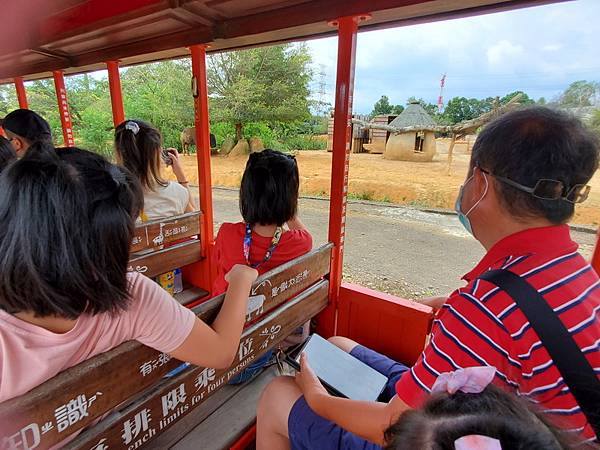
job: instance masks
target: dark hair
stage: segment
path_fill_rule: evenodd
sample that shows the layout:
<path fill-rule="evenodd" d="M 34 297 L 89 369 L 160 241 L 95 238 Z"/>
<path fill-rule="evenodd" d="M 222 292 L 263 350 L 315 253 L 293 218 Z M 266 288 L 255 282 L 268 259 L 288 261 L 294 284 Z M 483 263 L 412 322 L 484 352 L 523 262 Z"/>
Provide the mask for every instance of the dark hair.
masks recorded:
<path fill-rule="evenodd" d="M 477 165 L 496 175 L 504 177 L 528 187 L 534 187 L 537 181 L 541 179 L 561 180 L 567 190 L 576 185 L 588 183 L 598 167 L 598 140 L 579 120 L 569 114 L 544 107 L 531 107 L 508 113 L 488 124 L 479 135 L 473 148 L 470 168 Z M 574 212 L 574 205 L 564 200 L 546 200 L 537 198 L 491 177 L 499 193 L 503 205 L 509 213 L 516 217 L 543 217 L 556 224 L 564 223 L 570 219 Z"/>
<path fill-rule="evenodd" d="M 0 235 L 0 307 L 10 313 L 30 311 L 39 317 L 54 316 L 75 319 L 83 313 L 95 314 L 105 312 L 115 313 L 126 308 L 129 300 L 126 272 L 135 219 L 142 205 L 143 197 L 139 183 L 124 169 L 114 166 L 100 155 L 74 148 L 56 150 L 44 143 L 35 143 L 23 158 L 10 165 L 0 176 L 0 227 L 3 231 Z"/>
<path fill-rule="evenodd" d="M 472 435 L 483 435 L 499 440 L 503 449 L 518 450 L 561 450 L 570 449 L 575 443 L 561 431 L 552 426 L 542 414 L 534 409 L 528 402 L 508 393 L 493 385 L 489 385 L 481 394 L 470 394 L 459 392 L 454 394 L 442 393 L 433 394 L 421 408 L 404 412 L 395 423 L 385 431 L 385 450 L 411 449 L 428 450 L 453 450 L 455 441 L 463 436 Z"/>
<path fill-rule="evenodd" d="M 1 125 L 9 136 L 12 135 L 19 137 L 30 145 L 36 142 L 44 142 L 51 145 L 52 141 L 51 129 L 47 121 L 34 111 L 27 109 L 18 109 L 11 112 L 4 117 Z"/>
<path fill-rule="evenodd" d="M 251 225 L 257 224 L 266 225 L 276 224 L 280 226 L 293 218 L 297 211 L 299 184 L 299 175 L 297 163 L 294 157 L 271 149 L 267 149 L 250 155 L 242 178 L 240 190 L 240 211 L 245 222 Z"/>
<path fill-rule="evenodd" d="M 161 134 L 157 128 L 150 124 L 141 120 L 126 120 L 117 126 L 115 130 L 115 145 L 117 161 L 129 170 L 134 176 L 138 178 L 144 189 L 155 190 L 157 186 L 167 186 L 168 182 L 161 177 L 160 172 L 160 167 L 162 144 L 162 138 Z"/>
<path fill-rule="evenodd" d="M 12 145 L 9 140 L 2 136 L 0 136 L 0 172 L 2 172 L 7 165 L 13 160 L 16 159 L 16 153 Z"/>

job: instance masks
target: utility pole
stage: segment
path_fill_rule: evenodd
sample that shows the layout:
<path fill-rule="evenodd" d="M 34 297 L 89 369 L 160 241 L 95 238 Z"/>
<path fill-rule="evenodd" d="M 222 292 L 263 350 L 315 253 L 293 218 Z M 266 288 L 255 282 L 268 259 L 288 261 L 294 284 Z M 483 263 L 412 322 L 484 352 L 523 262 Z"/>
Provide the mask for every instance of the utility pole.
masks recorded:
<path fill-rule="evenodd" d="M 440 83 L 440 93 L 438 99 L 438 105 L 437 103 L 438 109 L 438 113 L 442 113 L 444 103 L 443 102 L 443 95 L 445 86 L 446 74 L 447 73 L 444 73 L 441 78 Z"/>

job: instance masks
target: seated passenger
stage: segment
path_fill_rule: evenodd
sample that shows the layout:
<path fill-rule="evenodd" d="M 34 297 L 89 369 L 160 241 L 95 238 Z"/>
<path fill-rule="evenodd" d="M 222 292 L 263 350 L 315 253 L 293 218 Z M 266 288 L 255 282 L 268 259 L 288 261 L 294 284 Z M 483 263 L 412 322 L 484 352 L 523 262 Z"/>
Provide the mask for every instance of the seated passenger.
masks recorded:
<path fill-rule="evenodd" d="M 140 215 L 142 222 L 162 219 L 196 210 L 193 202 L 187 181 L 180 162 L 177 150 L 172 148 L 162 149 L 162 137 L 159 131 L 149 123 L 139 120 L 127 120 L 116 127 L 115 134 L 115 146 L 117 162 L 129 170 L 141 183 L 144 194 L 144 208 Z M 162 169 L 164 165 L 170 166 L 177 179 L 178 183 L 171 182 L 162 177 Z"/>
<path fill-rule="evenodd" d="M 258 271 L 238 264 L 227 275 L 229 286 L 223 306 L 212 326 L 207 325 L 175 300 L 150 279 L 138 273 L 127 273 L 130 246 L 134 230 L 134 220 L 142 206 L 142 193 L 139 184 L 127 170 L 113 165 L 97 154 L 73 148 L 55 152 L 53 147 L 38 143 L 32 146 L 24 157 L 9 166 L 0 178 L 0 283 L 0 402 L 21 395 L 64 370 L 98 354 L 109 350 L 128 340 L 136 340 L 180 360 L 210 368 L 224 368 L 230 365 L 236 353 L 245 318 L 248 293 Z"/>
<path fill-rule="evenodd" d="M 490 384 L 495 372 L 494 367 L 474 367 L 441 374 L 433 385 L 432 394 L 420 408 L 402 413 L 397 421 L 389 427 L 385 433 L 385 450 L 401 450 L 405 449 L 426 450 L 443 449 L 466 450 L 565 450 L 573 448 L 567 435 L 559 431 L 548 422 L 547 418 L 530 404 Z"/>
<path fill-rule="evenodd" d="M 388 403 L 362 402 L 330 396 L 310 370 L 300 371 L 296 378 L 278 377 L 265 389 L 258 408 L 257 449 L 340 449 L 377 449 L 384 443 L 384 430 L 406 410 L 420 408 L 430 393 L 439 373 L 485 364 L 497 368 L 494 384 L 537 403 L 557 425 L 588 441 L 595 440 L 594 430 L 546 348 L 513 298 L 490 282 L 480 278 L 491 269 L 508 269 L 534 287 L 555 312 L 581 351 L 578 355 L 600 376 L 600 279 L 588 262 L 577 252 L 578 244 L 571 239 L 567 223 L 574 213 L 575 204 L 586 199 L 588 190 L 586 185 L 598 168 L 598 140 L 578 120 L 564 113 L 539 106 L 507 113 L 484 127 L 473 147 L 469 171 L 455 206 L 461 222 L 488 252 L 476 267 L 464 277 L 468 284 L 437 303 L 441 308 L 436 316 L 428 345 L 414 366 L 409 368 L 345 338 L 331 338 L 334 343 L 388 377 Z M 462 255 L 448 255 L 449 263 Z"/>
<path fill-rule="evenodd" d="M 0 174 L 6 166 L 16 158 L 16 153 L 14 149 L 9 140 L 2 136 L 0 136 Z"/>
<path fill-rule="evenodd" d="M 3 120 L 2 126 L 18 157 L 22 157 L 26 151 L 33 143 L 40 142 L 46 143 L 51 145 L 52 141 L 51 129 L 47 121 L 35 112 L 28 109 L 18 109 L 7 114 Z"/>
<path fill-rule="evenodd" d="M 244 264 L 255 268 L 261 274 L 308 252 L 312 249 L 312 236 L 297 216 L 299 183 L 298 165 L 294 157 L 277 151 L 267 149 L 250 155 L 242 178 L 240 190 L 240 210 L 244 221 L 236 223 L 223 223 L 217 234 L 214 253 L 217 275 L 213 287 L 213 294 L 217 295 L 225 291 L 228 285 L 225 275 L 235 264 Z M 247 368 L 246 374 L 256 374 L 255 368 L 260 369 L 272 354 L 269 353 Z M 308 323 L 300 330 L 300 334 L 308 335 Z M 245 380 L 243 375 L 233 380 L 234 383 Z"/>

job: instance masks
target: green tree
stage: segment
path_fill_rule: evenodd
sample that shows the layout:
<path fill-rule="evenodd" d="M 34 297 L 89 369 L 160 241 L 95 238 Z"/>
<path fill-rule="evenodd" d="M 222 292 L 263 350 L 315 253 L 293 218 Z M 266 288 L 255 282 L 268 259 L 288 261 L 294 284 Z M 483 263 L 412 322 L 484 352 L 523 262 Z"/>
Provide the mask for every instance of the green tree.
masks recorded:
<path fill-rule="evenodd" d="M 597 109 L 594 113 L 589 124 L 590 127 L 593 132 L 600 138 L 600 109 Z"/>
<path fill-rule="evenodd" d="M 8 113 L 13 110 L 18 108 L 18 103 L 15 90 L 14 85 L 10 84 L 4 84 L 0 86 L 0 118 L 2 118 Z"/>
<path fill-rule="evenodd" d="M 382 95 L 380 99 L 374 104 L 372 112 L 370 114 L 371 117 L 374 117 L 378 115 L 382 115 L 391 114 L 394 108 L 394 106 L 390 104 L 388 96 Z"/>
<path fill-rule="evenodd" d="M 506 95 L 500 99 L 500 104 L 505 104 L 509 102 L 515 96 L 520 94 L 521 96 L 519 100 L 519 104 L 524 105 L 532 105 L 536 103 L 535 101 L 528 96 L 525 92 L 519 90 L 510 93 Z"/>
<path fill-rule="evenodd" d="M 311 59 L 306 45 L 286 44 L 240 51 L 220 53 L 208 56 L 207 77 L 210 96 L 210 108 L 211 118 L 217 122 L 228 122 L 235 126 L 237 140 L 243 138 L 243 126 L 250 122 L 265 121 L 271 123 L 301 121 L 310 119 L 309 105 L 309 83 L 312 77 L 310 66 Z"/>
<path fill-rule="evenodd" d="M 187 59 L 167 61 L 131 67 L 125 70 L 122 75 L 122 83 L 124 95 L 124 103 L 127 117 L 140 119 L 150 122 L 161 131 L 166 146 L 179 148 L 180 144 L 180 134 L 184 127 L 192 126 L 194 122 L 194 111 L 193 98 L 190 91 L 191 73 L 191 61 Z"/>
<path fill-rule="evenodd" d="M 391 115 L 392 114 L 398 115 L 401 114 L 404 110 L 405 109 L 403 105 L 394 105 L 392 109 Z"/>
<path fill-rule="evenodd" d="M 558 100 L 559 105 L 566 107 L 579 107 L 592 106 L 596 100 L 597 96 L 600 91 L 600 83 L 583 80 L 572 82 L 569 86 L 560 96 Z"/>
<path fill-rule="evenodd" d="M 451 124 L 455 124 L 467 120 L 473 119 L 492 109 L 491 98 L 481 100 L 473 98 L 455 97 L 449 100 L 444 110 L 443 117 Z"/>

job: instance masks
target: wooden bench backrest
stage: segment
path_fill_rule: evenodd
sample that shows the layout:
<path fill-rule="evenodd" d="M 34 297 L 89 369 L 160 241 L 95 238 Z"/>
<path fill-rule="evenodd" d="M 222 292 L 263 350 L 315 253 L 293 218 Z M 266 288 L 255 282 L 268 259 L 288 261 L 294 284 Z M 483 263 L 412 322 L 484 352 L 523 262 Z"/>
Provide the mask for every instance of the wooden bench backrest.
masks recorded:
<path fill-rule="evenodd" d="M 110 415 L 97 425 L 84 432 L 64 449 L 91 449 L 101 443 L 111 449 L 139 448 L 156 436 L 167 431 L 172 426 L 204 402 L 257 358 L 272 349 L 297 328 L 327 307 L 329 284 L 327 280 L 321 280 L 244 331 L 240 341 L 239 350 L 231 368 L 221 370 L 193 367 L 171 378 L 167 378 L 143 393 L 132 404 Z"/>
<path fill-rule="evenodd" d="M 61 441 L 70 434 L 86 426 L 127 399 L 154 385 L 181 363 L 144 345 L 131 341 L 67 370 L 22 396 L 0 404 L 0 440 L 3 448 L 9 448 L 16 442 L 27 442 L 30 448 L 45 448 Z M 241 345 L 246 339 L 259 340 L 266 328 L 281 329 L 266 346 L 271 347 L 296 327 L 317 313 L 327 302 L 327 290 L 321 281 L 329 272 L 331 243 L 275 269 L 258 278 L 252 287 L 252 296 L 264 296 L 264 302 L 250 301 L 247 324 L 251 325 L 245 330 Z M 194 312 L 203 320 L 210 323 L 216 316 L 224 298 L 222 294 L 194 308 Z M 250 357 L 266 350 L 260 348 L 246 355 Z M 202 369 L 195 367 L 186 373 L 193 371 L 197 375 Z M 62 420 L 65 411 L 70 411 L 66 421 Z M 315 303 L 311 309 L 307 306 L 307 300 Z M 285 303 L 303 291 L 294 301 Z M 287 304 L 271 313 L 283 303 Z"/>
<path fill-rule="evenodd" d="M 140 272 L 149 277 L 153 277 L 169 271 L 201 260 L 203 256 L 200 241 L 200 223 L 203 215 L 199 212 L 194 212 L 161 220 L 159 220 L 137 225 L 131 247 L 131 254 L 128 270 Z"/>

